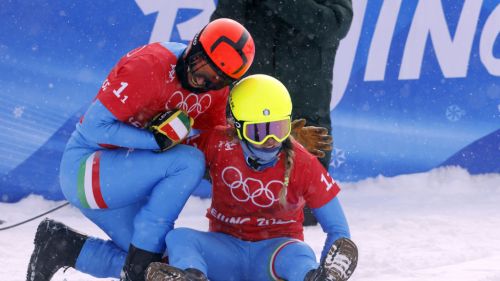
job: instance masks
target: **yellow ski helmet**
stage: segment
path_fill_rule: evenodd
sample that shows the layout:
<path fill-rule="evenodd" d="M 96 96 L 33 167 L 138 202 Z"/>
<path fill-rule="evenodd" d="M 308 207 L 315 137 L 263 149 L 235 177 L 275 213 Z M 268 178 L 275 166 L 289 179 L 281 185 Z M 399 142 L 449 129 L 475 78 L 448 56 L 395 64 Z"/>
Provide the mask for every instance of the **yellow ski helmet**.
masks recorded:
<path fill-rule="evenodd" d="M 269 138 L 273 138 L 277 141 L 282 142 L 289 136 L 291 128 L 291 120 L 292 104 L 290 96 L 285 86 L 278 80 L 270 76 L 262 74 L 255 74 L 247 77 L 238 82 L 231 91 L 229 98 L 230 107 L 240 139 L 244 139 L 254 144 L 260 145 L 267 141 Z"/>

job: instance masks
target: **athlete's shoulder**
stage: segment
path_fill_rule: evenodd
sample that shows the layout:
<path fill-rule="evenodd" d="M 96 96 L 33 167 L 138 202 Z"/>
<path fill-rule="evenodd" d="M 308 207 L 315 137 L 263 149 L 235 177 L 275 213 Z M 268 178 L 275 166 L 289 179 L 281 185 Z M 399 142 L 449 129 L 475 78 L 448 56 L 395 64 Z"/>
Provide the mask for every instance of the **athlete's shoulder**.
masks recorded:
<path fill-rule="evenodd" d="M 296 141 L 292 139 L 294 155 L 293 170 L 296 176 L 300 178 L 305 178 L 309 177 L 314 174 L 323 173 L 325 169 L 324 168 L 318 158 L 310 153 L 300 144 Z"/>
<path fill-rule="evenodd" d="M 317 158 L 316 157 L 310 153 L 298 142 L 294 139 L 292 139 L 293 149 L 297 158 L 298 159 L 310 161 L 311 161 Z"/>
<path fill-rule="evenodd" d="M 163 47 L 170 51 L 172 53 L 178 58 L 180 57 L 186 48 L 187 47 L 185 44 L 176 42 L 160 42 L 162 43 L 157 43 L 159 44 Z"/>
<path fill-rule="evenodd" d="M 224 87 L 224 88 L 216 90 L 212 90 L 208 92 L 206 93 L 208 93 L 212 96 L 226 98 L 228 97 L 230 92 L 230 88 L 228 87 Z"/>
<path fill-rule="evenodd" d="M 231 142 L 235 141 L 235 139 L 234 128 L 228 125 L 218 125 L 213 128 L 214 129 L 208 130 L 207 129 L 207 133 L 209 133 L 211 138 L 214 142 L 224 141 Z"/>
<path fill-rule="evenodd" d="M 184 44 L 171 42 L 163 43 L 156 42 L 158 43 L 152 43 L 141 46 L 132 50 L 122 57 L 123 62 L 139 62 L 147 64 L 154 64 L 158 63 L 163 64 L 167 63 L 176 64 L 179 57 L 182 53 L 186 46 Z"/>

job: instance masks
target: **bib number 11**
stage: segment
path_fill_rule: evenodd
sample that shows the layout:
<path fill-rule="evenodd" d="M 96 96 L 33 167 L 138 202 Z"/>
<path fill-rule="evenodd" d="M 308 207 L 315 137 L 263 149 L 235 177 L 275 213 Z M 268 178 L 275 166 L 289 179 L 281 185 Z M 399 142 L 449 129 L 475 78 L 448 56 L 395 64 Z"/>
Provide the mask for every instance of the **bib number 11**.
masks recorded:
<path fill-rule="evenodd" d="M 125 89 L 128 85 L 128 83 L 126 82 L 122 82 L 120 83 L 121 87 L 119 89 L 115 90 L 113 90 L 113 94 L 124 104 L 128 97 L 127 95 L 123 95 L 123 97 L 122 98 L 121 94 Z"/>

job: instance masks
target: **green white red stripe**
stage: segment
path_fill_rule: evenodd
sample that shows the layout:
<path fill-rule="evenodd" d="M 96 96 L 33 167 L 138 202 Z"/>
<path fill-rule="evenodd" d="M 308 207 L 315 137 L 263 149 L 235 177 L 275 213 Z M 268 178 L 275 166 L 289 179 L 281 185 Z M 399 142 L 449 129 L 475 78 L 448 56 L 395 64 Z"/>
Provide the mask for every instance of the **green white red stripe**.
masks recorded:
<path fill-rule="evenodd" d="M 99 170 L 100 166 L 100 160 L 101 152 L 97 151 L 89 156 L 86 160 L 82 161 L 79 169 L 78 178 L 78 193 L 79 199 L 83 207 L 88 208 L 95 209 L 99 209 L 108 208 L 103 198 L 101 189 L 100 180 Z"/>
<path fill-rule="evenodd" d="M 269 267 L 269 271 L 270 275 L 273 280 L 282 280 L 284 279 L 280 279 L 276 273 L 274 263 L 275 265 L 275 261 L 276 257 L 283 248 L 290 244 L 295 243 L 301 242 L 300 240 L 292 239 L 293 240 L 289 240 L 283 243 L 279 246 L 276 249 L 273 253 L 270 258 Z"/>
<path fill-rule="evenodd" d="M 183 139 L 188 135 L 190 126 L 190 121 L 188 116 L 180 111 L 178 111 L 167 120 L 159 129 L 160 130 L 173 141 L 179 141 Z"/>

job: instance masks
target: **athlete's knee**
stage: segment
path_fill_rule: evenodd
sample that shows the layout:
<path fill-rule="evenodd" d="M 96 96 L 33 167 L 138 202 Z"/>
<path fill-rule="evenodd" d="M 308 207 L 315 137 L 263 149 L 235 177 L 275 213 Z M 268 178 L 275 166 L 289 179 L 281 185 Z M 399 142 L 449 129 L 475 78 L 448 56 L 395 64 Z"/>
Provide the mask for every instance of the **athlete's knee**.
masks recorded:
<path fill-rule="evenodd" d="M 197 240 L 196 239 L 196 235 L 197 231 L 189 228 L 180 227 L 182 228 L 176 228 L 168 232 L 168 233 L 165 240 L 167 245 L 167 247 L 171 247 L 171 245 L 182 245 L 186 240 L 188 243 L 192 243 Z"/>
<path fill-rule="evenodd" d="M 205 168 L 205 158 L 203 153 L 198 149 L 190 146 L 184 145 L 178 145 L 173 152 L 177 154 L 176 161 L 179 168 L 189 170 L 189 173 L 193 175 L 198 175 L 202 176 L 204 172 Z"/>
<path fill-rule="evenodd" d="M 310 258 L 315 259 L 315 255 L 314 252 L 310 246 L 305 243 L 301 241 L 299 241 L 295 243 L 291 243 L 285 246 L 279 254 L 281 254 L 285 256 L 292 256 L 297 257 Z"/>
<path fill-rule="evenodd" d="M 315 255 L 313 249 L 303 242 L 298 242 L 296 243 L 291 243 L 287 245 L 277 254 L 276 258 L 273 262 L 272 266 L 275 270 L 275 273 L 283 279 L 290 280 L 303 280 L 303 277 L 311 270 L 316 268 L 318 264 L 317 264 Z"/>

